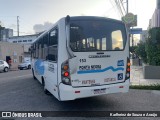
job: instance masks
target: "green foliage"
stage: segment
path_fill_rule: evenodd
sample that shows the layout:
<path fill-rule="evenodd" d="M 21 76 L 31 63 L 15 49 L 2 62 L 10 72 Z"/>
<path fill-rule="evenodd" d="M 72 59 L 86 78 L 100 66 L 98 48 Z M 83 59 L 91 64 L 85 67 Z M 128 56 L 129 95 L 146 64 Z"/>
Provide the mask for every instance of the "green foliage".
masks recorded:
<path fill-rule="evenodd" d="M 146 41 L 147 42 L 142 43 L 144 42 L 140 42 L 135 50 L 136 54 L 141 57 L 144 62 L 150 64 L 148 65 L 160 66 L 160 27 L 158 27 L 150 29 L 148 33 L 148 37 Z"/>
<path fill-rule="evenodd" d="M 150 65 L 160 66 L 160 28 L 153 28 L 149 30 L 149 35 L 147 40 L 146 41 L 146 48 L 145 50 L 147 54 L 147 61 L 149 64 Z"/>
<path fill-rule="evenodd" d="M 147 63 L 147 54 L 145 50 L 145 43 L 144 42 L 140 42 L 137 46 L 135 50 L 135 52 L 140 58 L 141 56 L 141 60 L 142 59 L 144 63 Z"/>
<path fill-rule="evenodd" d="M 131 84 L 130 89 L 137 89 L 150 90 L 160 90 L 160 84 L 154 84 L 150 85 L 132 85 Z"/>
<path fill-rule="evenodd" d="M 137 46 L 130 46 L 130 51 L 131 53 L 135 52 L 135 51 L 137 48 Z"/>

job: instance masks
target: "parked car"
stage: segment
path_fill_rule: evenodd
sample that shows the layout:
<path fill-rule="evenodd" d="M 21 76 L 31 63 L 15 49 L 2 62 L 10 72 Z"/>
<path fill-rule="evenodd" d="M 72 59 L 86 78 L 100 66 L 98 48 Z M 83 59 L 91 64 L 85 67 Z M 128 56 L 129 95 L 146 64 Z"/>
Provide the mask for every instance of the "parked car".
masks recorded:
<path fill-rule="evenodd" d="M 7 62 L 3 60 L 0 60 L 0 71 L 8 72 L 9 68 L 9 66 Z"/>
<path fill-rule="evenodd" d="M 18 69 L 22 70 L 25 69 L 31 69 L 31 63 L 29 62 L 24 62 L 18 65 Z"/>

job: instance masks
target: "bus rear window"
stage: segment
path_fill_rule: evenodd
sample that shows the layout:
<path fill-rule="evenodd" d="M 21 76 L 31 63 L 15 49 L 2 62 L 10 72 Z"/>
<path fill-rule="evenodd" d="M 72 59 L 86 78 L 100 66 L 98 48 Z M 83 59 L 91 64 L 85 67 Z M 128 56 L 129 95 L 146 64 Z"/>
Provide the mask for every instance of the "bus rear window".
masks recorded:
<path fill-rule="evenodd" d="M 111 51 L 124 50 L 124 49 L 126 42 L 126 36 L 125 27 L 122 23 L 114 21 L 105 21 L 95 20 L 93 21 L 71 21 L 70 26 L 70 46 L 72 50 L 72 51 L 77 52 L 97 51 Z"/>

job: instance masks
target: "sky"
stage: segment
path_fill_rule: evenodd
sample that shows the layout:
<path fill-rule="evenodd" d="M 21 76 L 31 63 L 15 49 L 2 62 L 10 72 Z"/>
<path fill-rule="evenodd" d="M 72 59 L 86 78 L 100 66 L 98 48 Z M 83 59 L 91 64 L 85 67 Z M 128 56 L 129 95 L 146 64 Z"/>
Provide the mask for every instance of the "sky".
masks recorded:
<path fill-rule="evenodd" d="M 34 34 L 35 32 L 39 32 L 49 27 L 61 18 L 67 16 L 67 15 L 74 16 L 101 16 L 120 20 L 122 18 L 121 17 L 115 5 L 113 5 L 113 0 L 0 0 L 0 20 L 3 27 L 10 28 L 14 30 L 14 35 L 17 35 L 17 16 L 19 16 L 19 25 L 20 35 L 30 34 Z M 149 22 L 149 18 L 150 20 L 156 7 L 156 0 L 128 0 L 129 2 L 129 12 L 130 12 L 137 15 L 138 23 L 138 28 L 143 28 L 143 30 L 147 29 Z M 126 3 L 124 3 L 125 8 L 126 7 Z"/>

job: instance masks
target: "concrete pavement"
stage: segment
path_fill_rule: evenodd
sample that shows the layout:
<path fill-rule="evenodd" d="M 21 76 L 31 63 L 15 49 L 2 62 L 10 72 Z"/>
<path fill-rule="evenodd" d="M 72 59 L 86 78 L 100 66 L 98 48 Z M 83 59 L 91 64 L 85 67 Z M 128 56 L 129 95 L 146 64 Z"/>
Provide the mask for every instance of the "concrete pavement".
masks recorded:
<path fill-rule="evenodd" d="M 160 79 L 144 79 L 143 76 L 143 70 L 142 66 L 131 66 L 130 79 L 131 85 L 147 85 L 160 84 Z"/>

